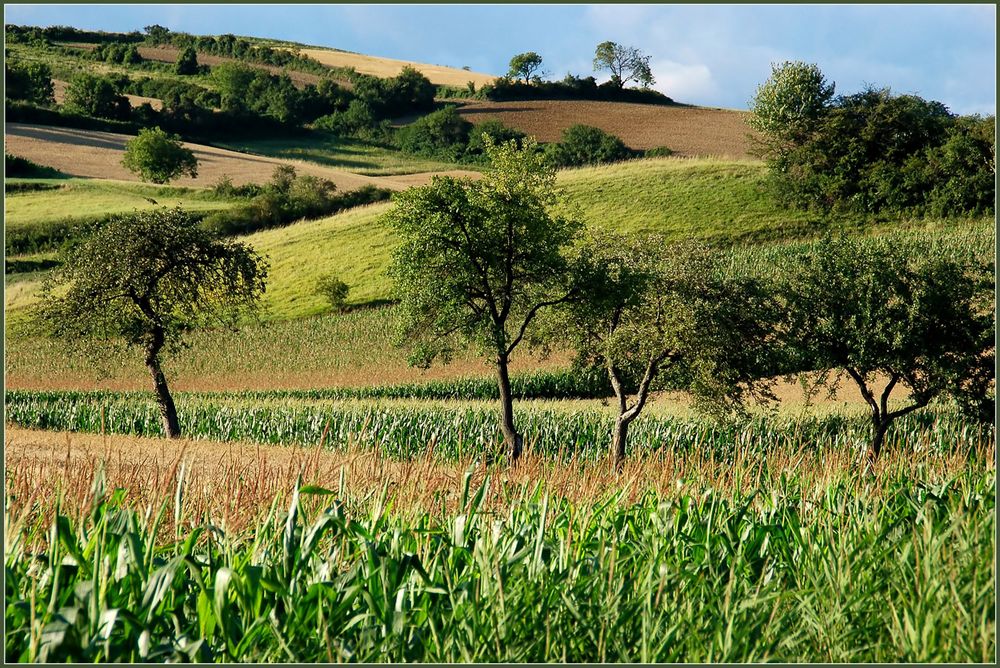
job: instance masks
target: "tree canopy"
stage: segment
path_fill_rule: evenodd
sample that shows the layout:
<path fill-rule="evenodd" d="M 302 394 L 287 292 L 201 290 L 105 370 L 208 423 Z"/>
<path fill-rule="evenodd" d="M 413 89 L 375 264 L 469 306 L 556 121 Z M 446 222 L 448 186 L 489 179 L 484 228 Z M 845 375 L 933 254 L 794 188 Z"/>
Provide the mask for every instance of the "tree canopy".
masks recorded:
<path fill-rule="evenodd" d="M 126 143 L 122 164 L 131 171 L 137 174 L 144 180 L 159 184 L 166 183 L 186 173 L 193 178 L 197 176 L 197 160 L 192 150 L 183 146 L 179 136 L 170 134 L 157 127 L 141 129 L 138 135 Z"/>
<path fill-rule="evenodd" d="M 457 346 L 472 344 L 496 366 L 502 411 L 501 426 L 511 459 L 519 457 L 523 442 L 514 425 L 508 365 L 511 354 L 517 349 L 540 311 L 569 299 L 572 293 L 567 252 L 580 227 L 577 222 L 551 214 L 549 206 L 554 200 L 554 173 L 531 141 L 496 144 L 488 136 L 485 141 L 489 165 L 480 181 L 436 176 L 430 185 L 398 194 L 387 220 L 401 238 L 391 270 L 404 314 L 402 332 L 416 344 L 410 362 L 426 366 L 439 356 L 447 360 Z"/>
<path fill-rule="evenodd" d="M 245 244 L 217 239 L 198 225 L 198 220 L 182 210 L 162 208 L 113 217 L 84 242 L 65 251 L 62 264 L 46 283 L 38 322 L 44 332 L 71 341 L 93 338 L 117 338 L 143 351 L 163 417 L 165 435 L 176 438 L 180 433 L 176 413 L 161 366 L 160 352 L 178 349 L 184 345 L 184 335 L 195 327 L 210 325 L 235 326 L 244 313 L 256 311 L 265 286 L 267 263 Z"/>
<path fill-rule="evenodd" d="M 532 51 L 518 54 L 512 57 L 509 63 L 509 67 L 508 76 L 514 78 L 522 78 L 525 84 L 528 84 L 533 76 L 539 71 L 543 61 L 541 56 L 537 53 Z"/>
<path fill-rule="evenodd" d="M 626 84 L 631 81 L 638 83 L 642 88 L 648 88 L 654 84 L 655 80 L 651 71 L 650 64 L 651 57 L 642 53 L 638 48 L 625 46 L 612 41 L 604 41 L 596 47 L 593 67 L 595 71 L 610 71 L 612 83 L 620 89 L 624 89 Z"/>

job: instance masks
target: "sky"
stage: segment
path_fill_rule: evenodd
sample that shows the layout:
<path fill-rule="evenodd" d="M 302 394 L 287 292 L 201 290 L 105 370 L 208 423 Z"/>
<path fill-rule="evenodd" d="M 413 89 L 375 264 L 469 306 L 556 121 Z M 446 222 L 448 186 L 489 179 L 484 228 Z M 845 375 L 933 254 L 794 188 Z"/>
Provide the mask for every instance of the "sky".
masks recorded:
<path fill-rule="evenodd" d="M 996 5 L 986 5 L 290 5 L 7 5 L 4 22 L 31 25 L 67 25 L 87 29 L 125 32 L 156 23 L 174 30 L 199 34 L 227 33 L 275 38 L 393 58 L 458 67 L 493 74 L 503 74 L 512 55 L 525 51 L 537 51 L 550 78 L 561 78 L 568 73 L 590 77 L 595 46 L 606 39 L 638 48 L 650 56 L 656 89 L 680 102 L 745 110 L 757 86 L 768 78 L 772 63 L 799 60 L 817 64 L 840 93 L 853 93 L 870 84 L 939 101 L 957 113 L 996 114 Z"/>

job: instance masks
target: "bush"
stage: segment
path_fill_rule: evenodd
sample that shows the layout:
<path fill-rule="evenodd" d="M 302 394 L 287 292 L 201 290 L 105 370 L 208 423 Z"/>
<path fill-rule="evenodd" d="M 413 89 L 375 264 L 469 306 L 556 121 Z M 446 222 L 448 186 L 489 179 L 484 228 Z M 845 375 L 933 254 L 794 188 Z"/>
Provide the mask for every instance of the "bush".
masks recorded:
<path fill-rule="evenodd" d="M 316 128 L 342 136 L 356 136 L 372 130 L 377 124 L 373 113 L 368 103 L 360 99 L 355 99 L 350 101 L 346 109 L 316 119 L 313 124 Z"/>
<path fill-rule="evenodd" d="M 452 105 L 440 110 L 427 115 L 400 129 L 397 133 L 397 141 L 402 150 L 411 154 L 455 160 L 461 157 L 469 143 L 470 134 L 473 124 L 461 117 Z"/>
<path fill-rule="evenodd" d="M 5 95 L 7 99 L 16 100 L 22 100 L 38 104 L 46 105 L 54 103 L 54 90 L 51 71 L 46 64 L 37 62 L 19 63 L 7 61 L 5 65 Z"/>
<path fill-rule="evenodd" d="M 54 168 L 39 165 L 25 158 L 5 153 L 5 178 L 61 178 L 67 176 Z M 7 184 L 6 190 L 11 191 L 10 184 Z"/>
<path fill-rule="evenodd" d="M 179 136 L 168 134 L 157 126 L 156 128 L 140 130 L 138 136 L 130 140 L 126 144 L 124 157 L 122 163 L 127 169 L 139 175 L 144 180 L 159 184 L 166 183 L 186 173 L 193 178 L 197 176 L 197 160 L 192 151 L 183 146 Z"/>
<path fill-rule="evenodd" d="M 199 68 L 197 58 L 197 54 L 194 48 L 189 46 L 180 51 L 175 64 L 175 73 L 179 75 L 193 75 L 199 73 Z"/>
<path fill-rule="evenodd" d="M 485 144 L 483 139 L 484 135 L 490 136 L 496 144 L 502 144 L 515 139 L 520 144 L 526 137 L 525 133 L 505 125 L 497 119 L 489 119 L 477 125 L 470 129 L 468 142 L 465 154 L 467 159 L 478 161 L 485 157 Z"/>
<path fill-rule="evenodd" d="M 128 120 L 131 110 L 128 99 L 119 93 L 115 86 L 108 78 L 84 73 L 74 76 L 67 88 L 65 106 L 69 111 L 93 117 L 121 120 Z"/>
<path fill-rule="evenodd" d="M 636 152 L 628 148 L 621 139 L 595 127 L 577 124 L 564 130 L 560 143 L 549 145 L 546 150 L 548 158 L 555 167 L 570 167 L 621 161 L 635 156 Z"/>
<path fill-rule="evenodd" d="M 317 282 L 316 287 L 316 293 L 325 298 L 330 304 L 333 311 L 338 312 L 343 312 L 346 307 L 346 302 L 349 292 L 349 286 L 344 282 L 331 273 L 320 277 Z"/>
<path fill-rule="evenodd" d="M 669 157 L 674 155 L 674 151 L 668 147 L 662 146 L 648 149 L 643 152 L 643 156 L 648 158 L 665 157 Z"/>

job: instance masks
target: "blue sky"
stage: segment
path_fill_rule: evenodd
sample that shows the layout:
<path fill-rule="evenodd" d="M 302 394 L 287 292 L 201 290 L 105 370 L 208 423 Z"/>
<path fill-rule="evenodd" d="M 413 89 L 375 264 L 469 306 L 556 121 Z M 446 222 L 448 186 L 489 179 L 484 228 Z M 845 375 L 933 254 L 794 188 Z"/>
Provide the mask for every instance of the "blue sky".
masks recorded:
<path fill-rule="evenodd" d="M 460 67 L 502 75 L 512 54 L 532 49 L 544 56 L 544 68 L 557 79 L 568 73 L 590 75 L 594 46 L 607 39 L 638 47 L 650 55 L 657 88 L 680 102 L 745 109 L 757 85 L 768 77 L 772 61 L 799 60 L 817 63 L 839 92 L 854 92 L 869 83 L 943 102 L 956 113 L 996 113 L 996 7 L 992 5 L 924 5 L 285 5 L 5 5 L 5 22 L 36 25 L 70 25 L 88 29 L 128 31 L 156 22 L 171 29 L 199 34 L 230 33 L 279 38 L 382 56 Z"/>

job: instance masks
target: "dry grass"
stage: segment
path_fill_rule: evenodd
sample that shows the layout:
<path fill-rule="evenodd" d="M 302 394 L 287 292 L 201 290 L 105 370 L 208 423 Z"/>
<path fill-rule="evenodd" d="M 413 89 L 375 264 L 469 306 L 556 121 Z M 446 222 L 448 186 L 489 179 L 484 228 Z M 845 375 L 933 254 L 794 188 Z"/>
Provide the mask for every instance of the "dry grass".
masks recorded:
<path fill-rule="evenodd" d="M 535 137 L 542 142 L 558 141 L 563 130 L 576 123 L 595 126 L 620 137 L 630 148 L 643 149 L 665 146 L 681 156 L 706 156 L 747 157 L 749 149 L 748 130 L 744 120 L 745 112 L 732 110 L 596 101 L 542 100 L 506 102 L 469 102 L 460 104 L 459 111 L 467 120 L 477 123 L 493 118 Z"/>
<path fill-rule="evenodd" d="M 320 48 L 301 48 L 295 50 L 300 54 L 310 57 L 329 67 L 354 68 L 357 72 L 385 78 L 396 76 L 404 67 L 409 66 L 421 72 L 435 85 L 464 86 L 471 80 L 478 87 L 494 81 L 497 76 L 457 68 L 433 64 L 427 64 Z"/>
<path fill-rule="evenodd" d="M 407 461 L 392 460 L 375 451 L 351 447 L 335 453 L 323 448 L 322 442 L 311 448 L 270 446 L 36 431 L 7 426 L 5 441 L 6 490 L 8 526 L 45 525 L 59 503 L 63 515 L 79 516 L 90 511 L 92 483 L 101 468 L 109 490 L 126 489 L 125 504 L 155 514 L 165 503 L 172 508 L 179 481 L 183 482 L 183 517 L 191 526 L 207 520 L 236 533 L 258 521 L 276 499 L 282 505 L 297 479 L 333 490 L 343 500 L 363 507 L 386 491 L 388 503 L 400 513 L 456 513 L 466 471 L 472 471 L 474 487 L 488 475 L 491 483 L 482 507 L 488 512 L 501 512 L 539 481 L 548 493 L 583 504 L 595 502 L 619 491 L 629 503 L 651 490 L 668 498 L 689 494 L 700 495 L 708 489 L 725 496 L 757 490 L 792 470 L 806 492 L 821 495 L 831 484 L 846 480 L 857 488 L 853 492 L 878 498 L 886 481 L 905 473 L 928 482 L 949 479 L 972 465 L 992 470 L 995 445 L 987 444 L 970 459 L 966 454 L 936 452 L 934 448 L 916 448 L 905 454 L 889 452 L 881 459 L 873 480 L 857 475 L 857 462 L 849 451 L 816 453 L 786 450 L 763 458 L 748 452 L 737 453 L 735 460 L 720 461 L 701 452 L 680 454 L 669 450 L 630 461 L 619 475 L 606 464 L 563 463 L 529 454 L 514 468 L 472 462 L 440 463 L 432 455 Z M 167 536 L 175 529 L 166 522 Z"/>
<path fill-rule="evenodd" d="M 152 108 L 158 111 L 162 109 L 163 105 L 162 100 L 155 98 L 126 94 L 125 96 L 133 108 L 138 107 L 145 103 L 150 104 Z M 65 102 L 66 92 L 69 85 L 67 82 L 53 79 L 54 97 L 56 103 L 61 105 Z"/>
<path fill-rule="evenodd" d="M 105 132 L 14 123 L 8 123 L 5 128 L 6 151 L 45 166 L 52 167 L 72 176 L 137 181 L 138 177 L 121 166 L 125 143 L 132 138 L 127 135 Z M 292 164 L 300 173 L 313 175 L 332 180 L 340 190 L 351 190 L 369 184 L 397 190 L 429 182 L 432 173 L 413 174 L 402 177 L 368 177 L 303 161 L 280 159 L 248 154 L 190 143 L 185 143 L 195 154 L 199 162 L 197 178 L 184 177 L 176 180 L 173 185 L 206 187 L 213 185 L 224 175 L 228 175 L 236 185 L 252 182 L 260 183 L 268 181 L 277 165 Z M 451 174 L 468 175 L 465 171 L 455 170 Z"/>

